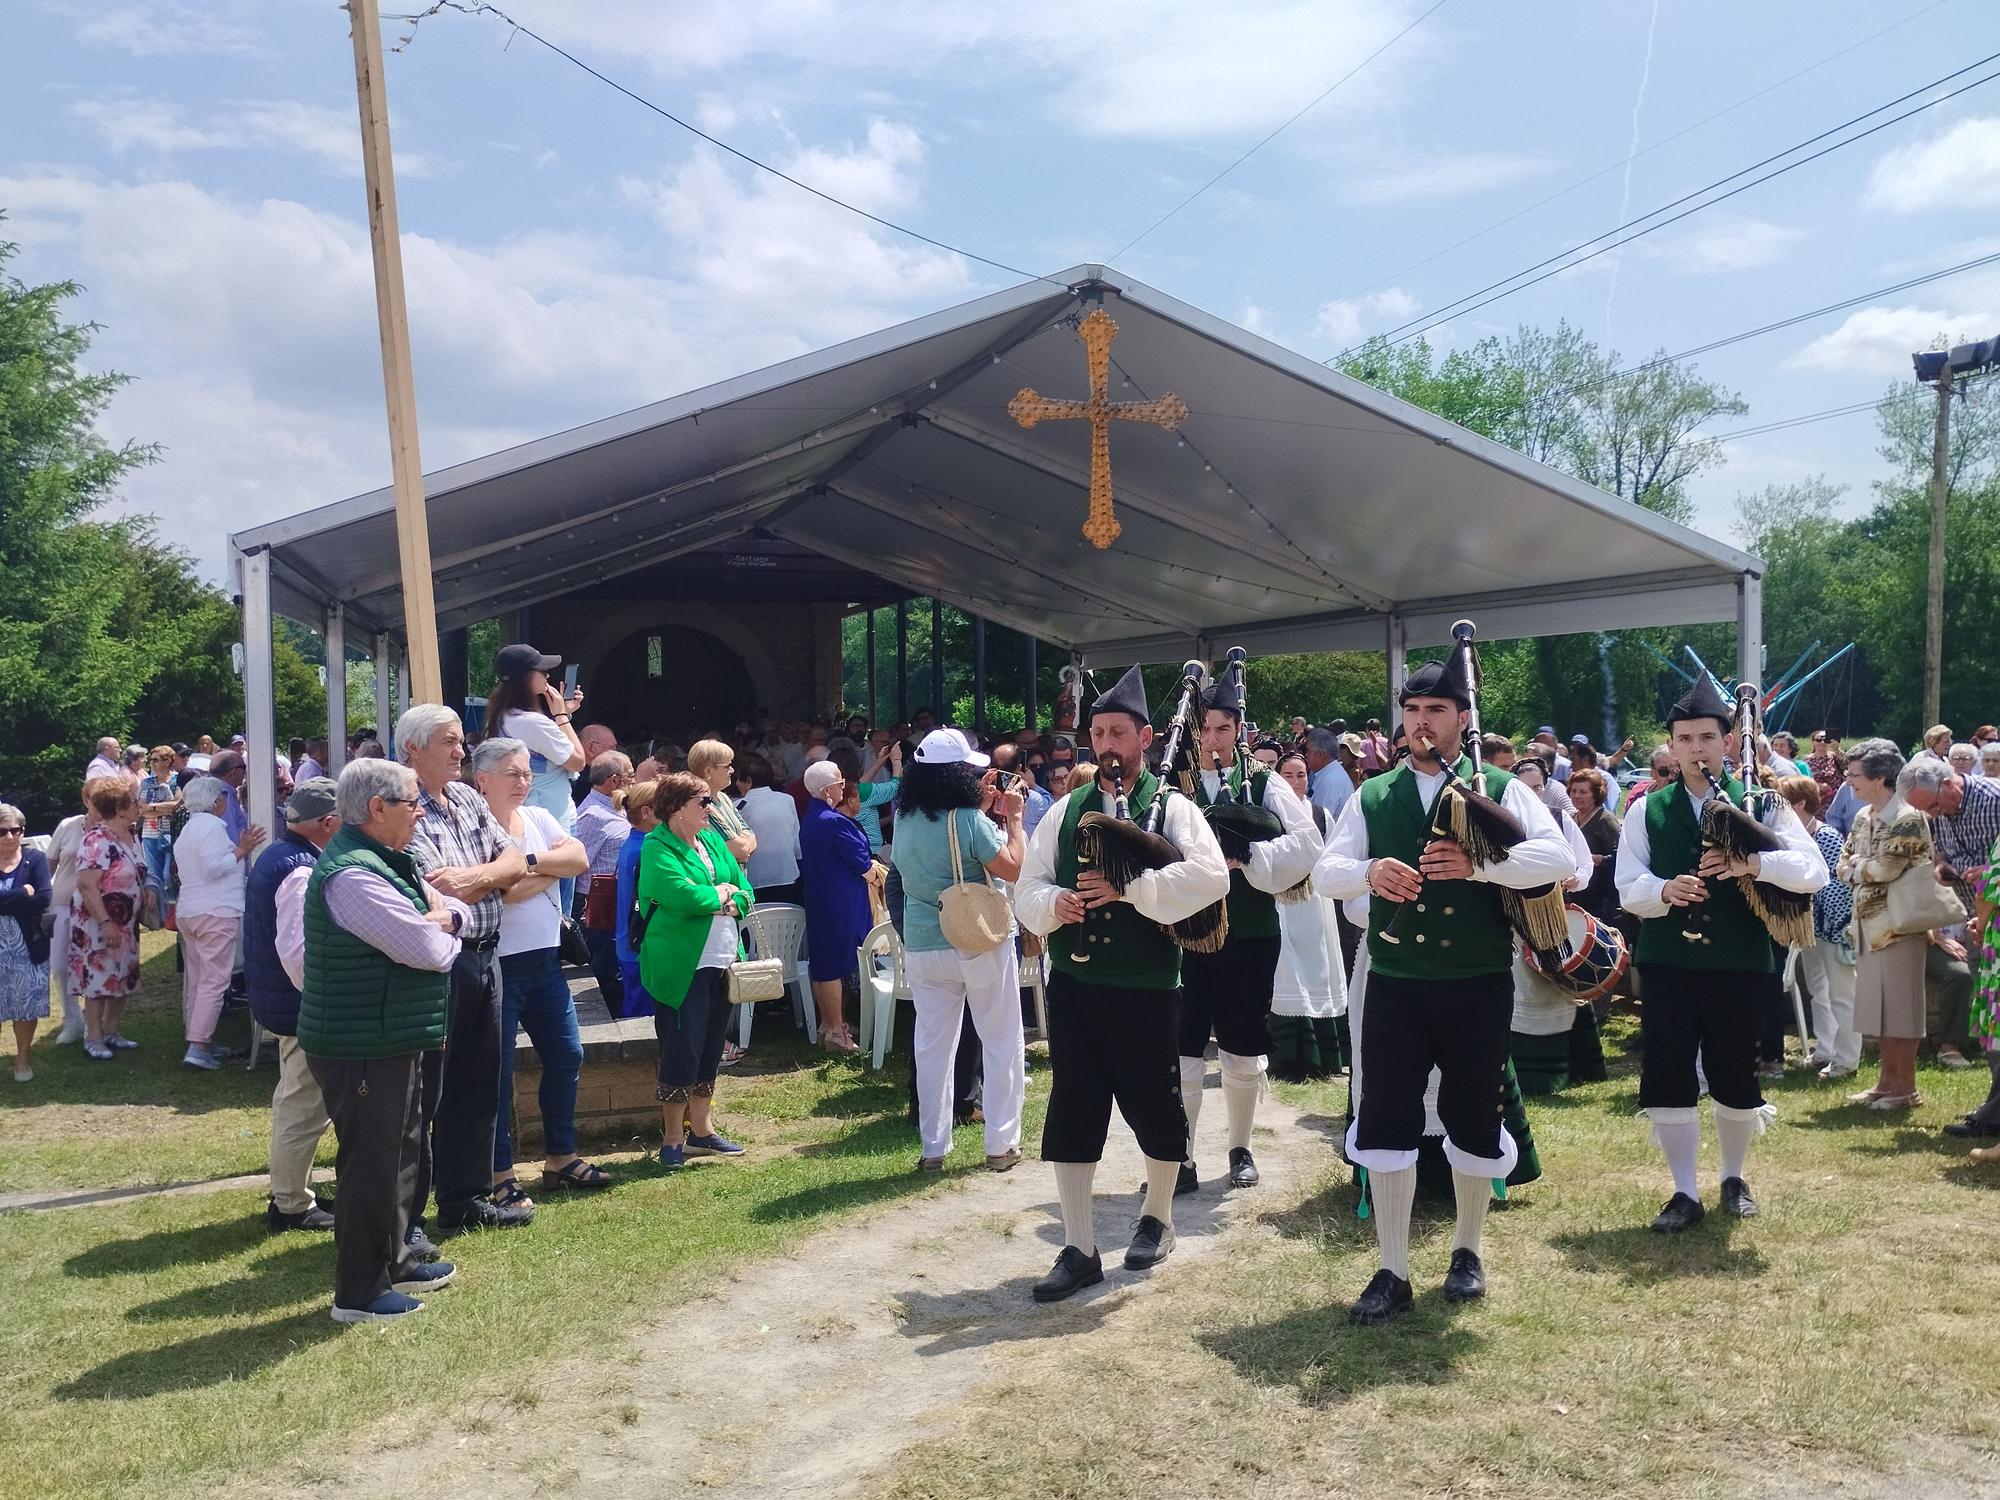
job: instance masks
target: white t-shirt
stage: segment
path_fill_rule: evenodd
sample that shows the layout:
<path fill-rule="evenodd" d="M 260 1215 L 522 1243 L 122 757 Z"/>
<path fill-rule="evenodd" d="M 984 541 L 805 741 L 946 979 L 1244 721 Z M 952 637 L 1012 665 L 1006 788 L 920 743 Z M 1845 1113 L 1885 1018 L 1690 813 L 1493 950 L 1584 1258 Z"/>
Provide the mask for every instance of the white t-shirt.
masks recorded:
<path fill-rule="evenodd" d="M 558 947 L 561 914 L 558 883 L 526 900 L 503 903 L 497 954 L 502 956 Z M 502 834 L 524 854 L 543 855 L 568 836 L 554 817 L 541 807 L 524 805 L 520 810 L 523 836 L 518 839 Z"/>
<path fill-rule="evenodd" d="M 696 968 L 727 968 L 736 962 L 740 945 L 737 920 L 733 906 L 725 905 L 712 919 L 709 933 Z M 714 862 L 706 847 L 697 839 L 693 846 L 712 879 L 716 874 Z"/>
<path fill-rule="evenodd" d="M 543 757 L 545 767 L 536 769 L 528 804 L 550 811 L 565 830 L 574 825 L 574 803 L 570 788 L 576 773 L 561 769 L 577 750 L 561 727 L 546 715 L 536 711 L 516 710 L 505 715 L 500 731 L 502 735 L 520 740 L 533 754 Z"/>

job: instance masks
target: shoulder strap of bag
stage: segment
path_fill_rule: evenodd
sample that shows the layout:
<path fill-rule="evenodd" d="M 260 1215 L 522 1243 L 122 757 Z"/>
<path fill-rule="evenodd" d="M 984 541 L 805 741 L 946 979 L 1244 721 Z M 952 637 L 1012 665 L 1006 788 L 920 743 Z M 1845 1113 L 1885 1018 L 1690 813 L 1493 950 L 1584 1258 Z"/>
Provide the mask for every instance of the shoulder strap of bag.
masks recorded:
<path fill-rule="evenodd" d="M 963 874 L 959 843 L 956 827 L 957 809 L 952 809 L 947 816 L 948 839 L 952 869 L 952 877 L 948 885 L 967 883 Z M 981 883 L 992 886 L 990 874 L 982 864 L 980 868 Z"/>

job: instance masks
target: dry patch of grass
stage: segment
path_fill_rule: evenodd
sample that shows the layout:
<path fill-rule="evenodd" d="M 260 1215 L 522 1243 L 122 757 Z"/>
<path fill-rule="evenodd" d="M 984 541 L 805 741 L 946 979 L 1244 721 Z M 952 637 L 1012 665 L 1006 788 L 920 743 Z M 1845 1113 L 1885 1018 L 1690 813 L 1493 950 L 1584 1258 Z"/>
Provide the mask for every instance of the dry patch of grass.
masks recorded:
<path fill-rule="evenodd" d="M 869 1488 L 889 1500 L 976 1494 L 1007 1500 L 1163 1493 L 1258 1497 L 1501 1495 L 1674 1498 L 1799 1493 L 1865 1481 L 1858 1493 L 1957 1495 L 2000 1445 L 2000 1383 L 1991 1358 L 1991 1252 L 2000 1170 L 1975 1168 L 1935 1128 L 1975 1101 L 1984 1077 L 1927 1072 L 1920 1117 L 1893 1122 L 1844 1105 L 1841 1089 L 1796 1079 L 1773 1091 L 1782 1116 L 1750 1161 L 1765 1216 L 1668 1240 L 1643 1227 L 1669 1189 L 1634 1109 L 1635 1077 L 1626 1066 L 1612 1081 L 1530 1106 L 1547 1177 L 1492 1213 L 1486 1246 L 1491 1294 L 1485 1305 L 1455 1310 L 1438 1293 L 1451 1236 L 1448 1206 L 1419 1214 L 1414 1261 L 1418 1310 L 1384 1330 L 1350 1328 L 1344 1310 L 1376 1266 L 1371 1226 L 1354 1218 L 1355 1192 L 1330 1143 L 1324 1167 L 1307 1182 L 1267 1184 L 1258 1222 L 1238 1227 L 1225 1254 L 1186 1268 L 1145 1310 L 1021 1352 L 998 1385 L 963 1404 L 940 1437 L 905 1452 Z M 1344 1110 L 1344 1083 L 1280 1090 L 1303 1110 L 1330 1118 Z M 1712 1138 L 1703 1183 L 1716 1196 Z"/>

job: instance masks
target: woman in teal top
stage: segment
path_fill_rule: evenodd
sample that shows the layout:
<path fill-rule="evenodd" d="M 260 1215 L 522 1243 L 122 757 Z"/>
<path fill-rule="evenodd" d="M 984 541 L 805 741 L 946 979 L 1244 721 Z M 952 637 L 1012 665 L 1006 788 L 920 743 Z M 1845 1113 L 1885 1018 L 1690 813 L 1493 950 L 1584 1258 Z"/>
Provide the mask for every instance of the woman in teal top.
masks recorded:
<path fill-rule="evenodd" d="M 968 1008 L 983 1048 L 986 1165 L 1001 1171 L 1017 1163 L 1025 1085 L 1024 1044 L 1015 943 L 1011 935 L 992 950 L 973 956 L 955 950 L 940 931 L 940 900 L 945 888 L 962 881 L 1017 880 L 1025 853 L 1022 795 L 998 790 L 996 772 L 978 773 L 989 762 L 955 729 L 938 729 L 925 736 L 899 792 L 893 858 L 903 883 L 905 965 L 915 1005 L 915 1069 L 922 1151 L 918 1170 L 940 1170 L 951 1145 L 954 1063 L 962 1022 Z M 997 810 L 1004 822 L 1005 837 L 987 813 Z"/>
<path fill-rule="evenodd" d="M 700 777 L 680 771 L 660 778 L 653 804 L 658 823 L 643 839 L 637 886 L 637 904 L 644 931 L 638 946 L 640 973 L 645 991 L 655 999 L 655 1031 L 659 1046 L 658 1096 L 663 1106 L 662 1164 L 671 1171 L 681 1167 L 689 1150 L 698 1155 L 740 1155 L 743 1148 L 714 1131 L 711 1103 L 732 1008 L 728 996 L 728 969 L 742 954 L 738 921 L 749 913 L 755 894 L 724 840 L 707 824 L 712 794 Z"/>

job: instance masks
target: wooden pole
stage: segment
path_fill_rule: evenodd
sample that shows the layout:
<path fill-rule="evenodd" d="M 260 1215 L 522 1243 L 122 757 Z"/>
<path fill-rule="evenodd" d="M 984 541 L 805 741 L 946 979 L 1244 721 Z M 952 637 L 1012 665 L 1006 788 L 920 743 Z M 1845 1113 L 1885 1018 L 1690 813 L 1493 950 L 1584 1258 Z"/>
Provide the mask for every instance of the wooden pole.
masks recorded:
<path fill-rule="evenodd" d="M 1930 490 L 1930 528 L 1927 585 L 1923 698 L 1921 733 L 1940 721 L 1945 549 L 1948 492 L 1949 412 L 1952 378 L 1948 363 L 1937 379 L 1937 405 L 1934 434 L 1933 467 Z"/>
<path fill-rule="evenodd" d="M 418 434 L 377 0 L 348 0 L 370 225 L 380 340 L 396 508 L 399 561 L 414 700 L 440 704 L 442 695 L 428 532 Z M 378 718 L 387 715 L 388 704 L 378 704 Z"/>

